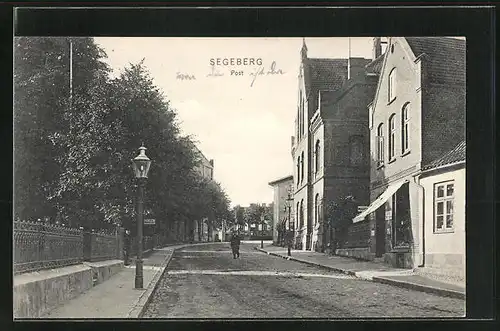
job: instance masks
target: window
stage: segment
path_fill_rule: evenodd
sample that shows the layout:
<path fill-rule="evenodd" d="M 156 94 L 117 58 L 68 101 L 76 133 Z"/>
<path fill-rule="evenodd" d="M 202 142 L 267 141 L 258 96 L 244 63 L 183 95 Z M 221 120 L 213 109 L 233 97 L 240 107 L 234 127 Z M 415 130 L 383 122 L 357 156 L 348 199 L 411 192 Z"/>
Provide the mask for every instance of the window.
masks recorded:
<path fill-rule="evenodd" d="M 296 213 L 296 222 L 299 222 L 300 218 L 299 214 L 300 210 L 300 204 L 301 203 L 297 202 Z"/>
<path fill-rule="evenodd" d="M 303 228 L 304 224 L 304 215 L 303 204 L 303 200 L 301 200 L 300 205 L 300 210 L 299 214 L 300 220 L 300 228 Z"/>
<path fill-rule="evenodd" d="M 305 110 L 304 99 L 302 96 L 301 101 L 302 117 L 302 137 L 305 133 Z"/>
<path fill-rule="evenodd" d="M 377 165 L 380 166 L 384 164 L 384 144 L 383 129 L 383 125 L 382 123 L 378 125 L 377 132 Z"/>
<path fill-rule="evenodd" d="M 354 166 L 358 166 L 362 165 L 364 160 L 363 145 L 363 137 L 361 136 L 352 136 L 349 141 L 350 163 L 350 164 Z"/>
<path fill-rule="evenodd" d="M 434 231 L 436 232 L 453 230 L 453 219 L 454 197 L 454 185 L 453 181 L 435 184 L 434 189 L 434 199 L 435 203 L 434 210 Z"/>
<path fill-rule="evenodd" d="M 393 114 L 389 119 L 389 161 L 391 161 L 395 156 L 395 135 L 396 131 L 395 120 L 395 114 Z"/>
<path fill-rule="evenodd" d="M 408 103 L 406 104 L 405 104 L 402 110 L 402 142 L 401 140 L 402 146 L 402 153 L 406 153 L 409 149 L 409 141 L 410 125 L 409 123 L 410 119 L 409 115 L 410 109 L 410 104 Z"/>
<path fill-rule="evenodd" d="M 317 225 L 319 220 L 319 194 L 316 194 L 315 199 L 315 218 L 314 216 L 315 221 L 314 224 Z"/>
<path fill-rule="evenodd" d="M 318 140 L 316 141 L 315 150 L 315 172 L 317 173 L 319 171 L 320 163 L 320 141 Z"/>
<path fill-rule="evenodd" d="M 396 68 L 393 68 L 389 74 L 388 79 L 388 101 L 390 102 L 394 100 L 396 95 Z"/>
<path fill-rule="evenodd" d="M 297 160 L 297 185 L 300 184 L 300 164 L 301 162 L 300 155 Z"/>
<path fill-rule="evenodd" d="M 302 137 L 304 134 L 305 125 L 304 124 L 304 100 L 302 90 L 299 90 L 299 120 L 299 137 Z"/>
<path fill-rule="evenodd" d="M 301 177 L 300 181 L 303 182 L 304 176 L 304 152 L 302 152 L 301 157 L 300 164 L 301 170 L 300 168 L 301 172 Z"/>

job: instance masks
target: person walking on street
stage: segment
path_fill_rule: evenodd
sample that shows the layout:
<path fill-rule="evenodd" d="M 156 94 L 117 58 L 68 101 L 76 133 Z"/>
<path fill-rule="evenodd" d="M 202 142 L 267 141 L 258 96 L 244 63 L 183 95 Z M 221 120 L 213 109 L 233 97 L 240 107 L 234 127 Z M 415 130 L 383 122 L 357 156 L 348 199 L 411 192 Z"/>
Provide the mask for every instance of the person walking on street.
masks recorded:
<path fill-rule="evenodd" d="M 230 243 L 233 255 L 233 259 L 239 258 L 239 250 L 241 241 L 238 234 L 237 233 L 233 233 Z"/>

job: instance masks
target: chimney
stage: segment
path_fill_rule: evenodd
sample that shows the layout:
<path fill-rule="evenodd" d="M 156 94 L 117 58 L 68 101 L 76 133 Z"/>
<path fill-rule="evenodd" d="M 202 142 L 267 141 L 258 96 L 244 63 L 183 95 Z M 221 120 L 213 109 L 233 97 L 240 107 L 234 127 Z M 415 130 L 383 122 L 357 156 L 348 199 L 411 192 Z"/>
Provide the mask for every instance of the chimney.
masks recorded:
<path fill-rule="evenodd" d="M 365 73 L 365 66 L 371 61 L 368 59 L 357 57 L 355 58 L 351 58 L 350 57 L 348 65 L 349 64 L 348 70 L 349 76 L 350 79 Z"/>
<path fill-rule="evenodd" d="M 373 47 L 372 52 L 373 60 L 374 60 L 379 57 L 382 53 L 382 45 L 381 38 L 379 37 L 374 37 L 373 40 Z"/>

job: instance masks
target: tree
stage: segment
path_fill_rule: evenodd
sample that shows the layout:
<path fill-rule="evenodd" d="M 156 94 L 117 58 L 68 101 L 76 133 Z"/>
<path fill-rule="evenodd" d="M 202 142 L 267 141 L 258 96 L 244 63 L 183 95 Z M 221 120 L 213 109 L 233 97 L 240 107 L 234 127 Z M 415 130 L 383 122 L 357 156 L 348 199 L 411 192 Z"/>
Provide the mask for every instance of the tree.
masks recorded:
<path fill-rule="evenodd" d="M 98 60 L 103 55 L 90 38 L 80 38 L 73 40 L 66 38 L 33 38 L 22 37 L 16 38 L 14 87 L 15 97 L 14 115 L 15 127 L 14 143 L 15 149 L 15 214 L 21 218 L 37 218 L 48 216 L 55 218 L 60 207 L 49 199 L 54 194 L 52 184 L 62 176 L 63 169 L 59 157 L 68 152 L 68 146 L 57 142 L 67 136 L 70 126 L 67 115 L 70 110 L 70 66 L 69 57 L 71 40 L 74 44 L 75 70 L 73 81 L 75 90 L 86 90 L 83 86 L 89 86 L 89 94 L 96 84 L 89 84 L 89 80 L 105 79 L 108 67 Z"/>
<path fill-rule="evenodd" d="M 335 231 L 334 240 L 338 247 L 343 247 L 347 239 L 349 226 L 352 224 L 352 219 L 356 216 L 357 204 L 355 198 L 351 196 L 345 196 L 340 199 L 336 202 L 332 201 L 328 202 L 325 207 L 325 211 L 328 223 L 329 223 L 330 229 Z"/>
<path fill-rule="evenodd" d="M 209 215 L 216 226 L 221 218 L 229 216 L 229 199 L 220 184 L 202 180 L 193 170 L 198 161 L 192 139 L 181 135 L 175 111 L 166 97 L 155 85 L 143 62 L 127 66 L 119 77 L 111 80 L 108 67 L 104 62 L 106 55 L 91 38 L 16 38 L 15 71 L 15 213 L 19 218 L 58 217 L 68 224 L 96 228 L 121 223 L 131 230 L 135 229 L 135 209 L 136 185 L 131 168 L 131 159 L 137 155 L 137 149 L 143 142 L 147 148 L 147 154 L 153 161 L 146 190 L 145 207 L 157 220 L 156 231 L 166 233 L 172 229 L 175 219 L 190 233 L 193 219 Z M 73 49 L 73 61 L 70 67 L 69 50 Z"/>

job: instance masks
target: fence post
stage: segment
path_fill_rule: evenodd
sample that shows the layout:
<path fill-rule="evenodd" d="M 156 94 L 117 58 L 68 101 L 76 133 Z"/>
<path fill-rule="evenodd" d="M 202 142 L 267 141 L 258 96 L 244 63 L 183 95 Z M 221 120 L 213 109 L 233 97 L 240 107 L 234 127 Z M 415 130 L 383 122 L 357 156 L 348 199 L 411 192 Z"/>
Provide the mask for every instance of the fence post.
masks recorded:
<path fill-rule="evenodd" d="M 92 235 L 91 230 L 87 229 L 85 229 L 83 233 L 83 261 L 87 261 L 87 262 L 91 261 L 91 243 Z"/>

